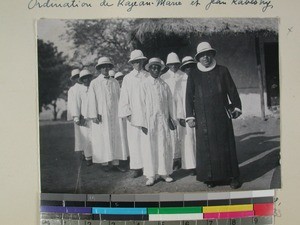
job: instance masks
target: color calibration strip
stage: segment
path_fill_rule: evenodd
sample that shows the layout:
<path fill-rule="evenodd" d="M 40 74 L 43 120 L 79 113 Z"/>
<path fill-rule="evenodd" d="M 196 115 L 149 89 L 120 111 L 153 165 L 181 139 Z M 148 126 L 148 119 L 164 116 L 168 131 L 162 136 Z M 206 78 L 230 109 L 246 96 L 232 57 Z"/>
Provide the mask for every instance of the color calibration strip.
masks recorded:
<path fill-rule="evenodd" d="M 154 195 L 150 194 L 142 195 L 101 195 L 41 194 L 41 205 L 40 209 L 41 215 L 41 224 L 84 224 L 89 225 L 111 223 L 107 225 L 123 225 L 130 222 L 134 225 L 157 225 L 163 221 L 169 222 L 173 222 L 177 225 L 187 225 L 200 224 L 211 225 L 226 224 L 233 225 L 256 224 L 260 225 L 267 224 L 273 224 L 274 204 L 274 190 L 268 191 L 230 192 L 199 193 L 177 194 L 162 194 Z M 116 224 L 117 221 L 124 221 L 120 224 Z"/>

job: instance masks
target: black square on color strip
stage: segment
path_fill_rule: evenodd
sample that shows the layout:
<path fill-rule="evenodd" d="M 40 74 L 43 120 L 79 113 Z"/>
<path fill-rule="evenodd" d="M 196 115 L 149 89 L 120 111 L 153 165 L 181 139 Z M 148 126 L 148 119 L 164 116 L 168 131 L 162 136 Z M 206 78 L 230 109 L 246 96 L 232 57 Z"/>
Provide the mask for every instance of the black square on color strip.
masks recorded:
<path fill-rule="evenodd" d="M 66 201 L 65 204 L 66 208 L 67 206 L 72 207 L 85 207 L 85 202 L 79 201 Z"/>
<path fill-rule="evenodd" d="M 229 205 L 229 199 L 222 199 L 220 200 L 208 200 L 208 206 L 216 206 L 225 205 Z"/>
<path fill-rule="evenodd" d="M 63 206 L 63 202 L 61 201 L 55 201 L 45 200 L 41 200 L 40 204 L 42 205 L 40 206 Z"/>
<path fill-rule="evenodd" d="M 111 202 L 111 207 L 134 207 L 134 202 Z"/>
<path fill-rule="evenodd" d="M 171 201 L 169 202 L 160 202 L 160 207 L 183 207 L 183 201 Z"/>
<path fill-rule="evenodd" d="M 250 198 L 244 198 L 244 199 L 242 198 L 240 199 L 230 199 L 230 205 L 235 205 L 246 204 L 250 204 L 252 203 L 252 199 Z"/>
<path fill-rule="evenodd" d="M 274 198 L 272 197 L 261 197 L 257 198 L 253 198 L 252 201 L 253 204 L 258 203 L 274 203 Z"/>
<path fill-rule="evenodd" d="M 195 206 L 195 207 L 200 206 L 207 206 L 207 200 L 202 200 L 200 201 L 184 201 L 184 205 L 185 207 L 190 206 L 190 207 Z"/>
<path fill-rule="evenodd" d="M 156 208 L 154 207 L 159 207 L 159 202 L 135 202 L 135 206 L 136 208 L 140 207 L 141 208 L 145 207 L 148 208 L 152 207 Z"/>
<path fill-rule="evenodd" d="M 86 202 L 86 207 L 110 207 L 110 202 Z"/>

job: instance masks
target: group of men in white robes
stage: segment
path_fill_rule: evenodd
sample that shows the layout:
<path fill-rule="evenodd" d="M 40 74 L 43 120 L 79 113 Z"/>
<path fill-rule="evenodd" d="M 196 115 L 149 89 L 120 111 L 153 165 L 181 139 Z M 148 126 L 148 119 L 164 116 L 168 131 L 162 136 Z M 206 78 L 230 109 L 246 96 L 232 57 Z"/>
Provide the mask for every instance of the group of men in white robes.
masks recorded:
<path fill-rule="evenodd" d="M 98 61 L 96 68 L 100 73 L 96 78 L 92 80 L 92 74 L 87 70 L 73 70 L 71 78 L 75 83 L 68 92 L 68 110 L 71 117 L 74 121 L 75 133 L 75 151 L 83 151 L 89 166 L 93 163 L 101 163 L 105 171 L 115 168 L 122 172 L 126 170 L 119 165 L 119 160 L 126 160 L 130 156 L 130 168 L 133 172 L 132 177 L 146 176 L 147 180 L 146 185 L 151 187 L 160 176 L 165 182 L 172 182 L 173 163 L 181 157 L 183 169 L 195 169 L 195 130 L 185 125 L 185 98 L 187 75 L 186 71 L 197 63 L 190 57 L 185 57 L 182 64 L 176 53 L 170 53 L 167 58 L 166 66 L 170 69 L 164 74 L 160 75 L 165 66 L 164 62 L 158 58 L 152 58 L 148 60 L 140 50 L 135 50 L 131 52 L 129 63 L 134 67 L 131 72 L 124 76 L 122 84 L 110 76 L 109 71 L 113 68 L 113 64 L 108 57 L 101 57 Z"/>

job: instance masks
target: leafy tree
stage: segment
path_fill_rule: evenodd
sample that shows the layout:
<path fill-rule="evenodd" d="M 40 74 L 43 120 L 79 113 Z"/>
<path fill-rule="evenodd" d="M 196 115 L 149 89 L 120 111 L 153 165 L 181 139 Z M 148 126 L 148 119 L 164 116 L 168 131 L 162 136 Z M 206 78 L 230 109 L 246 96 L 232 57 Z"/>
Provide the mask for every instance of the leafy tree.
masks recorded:
<path fill-rule="evenodd" d="M 130 65 L 128 65 L 128 61 L 130 52 L 132 50 L 130 46 L 129 32 L 134 26 L 135 20 L 129 19 L 124 20 L 122 19 L 116 19 L 112 20 L 69 20 L 65 22 L 67 27 L 66 34 L 62 37 L 70 41 L 72 41 L 75 47 L 75 52 L 71 62 L 79 64 L 79 67 L 87 67 L 93 71 L 98 58 L 102 56 L 107 56 L 112 59 L 116 70 L 121 71 L 127 70 Z"/>
<path fill-rule="evenodd" d="M 43 104 L 48 105 L 46 104 L 51 104 L 55 107 L 55 101 L 58 97 L 68 85 L 70 70 L 71 70 L 70 66 L 66 64 L 66 57 L 62 56 L 62 52 L 58 52 L 56 47 L 53 43 L 49 42 L 45 42 L 39 39 L 38 42 L 38 73 L 39 95 L 39 110 L 41 111 Z M 56 115 L 53 116 L 56 118 Z"/>

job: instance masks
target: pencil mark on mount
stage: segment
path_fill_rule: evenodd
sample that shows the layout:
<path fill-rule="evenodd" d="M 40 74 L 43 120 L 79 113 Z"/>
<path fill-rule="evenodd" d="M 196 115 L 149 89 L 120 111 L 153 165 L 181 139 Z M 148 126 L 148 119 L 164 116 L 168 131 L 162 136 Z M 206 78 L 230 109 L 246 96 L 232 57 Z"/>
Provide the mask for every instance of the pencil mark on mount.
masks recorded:
<path fill-rule="evenodd" d="M 289 33 L 293 32 L 293 27 L 289 27 L 291 28 L 288 28 L 288 32 L 287 35 L 289 35 Z"/>

